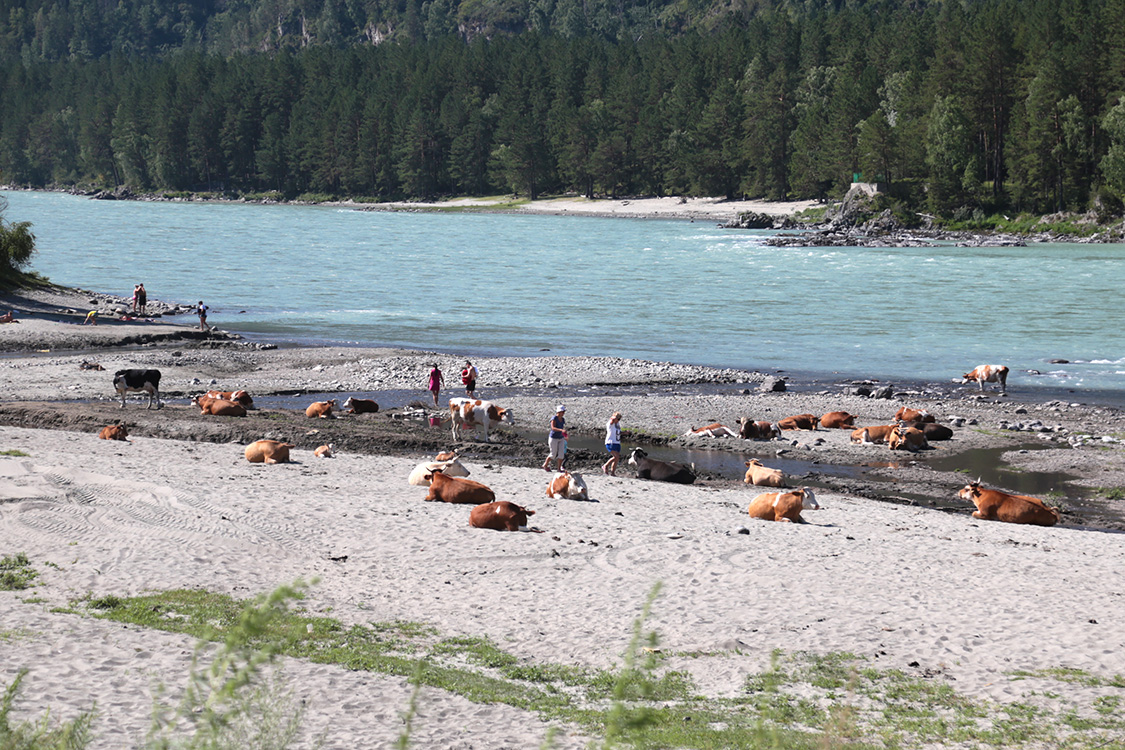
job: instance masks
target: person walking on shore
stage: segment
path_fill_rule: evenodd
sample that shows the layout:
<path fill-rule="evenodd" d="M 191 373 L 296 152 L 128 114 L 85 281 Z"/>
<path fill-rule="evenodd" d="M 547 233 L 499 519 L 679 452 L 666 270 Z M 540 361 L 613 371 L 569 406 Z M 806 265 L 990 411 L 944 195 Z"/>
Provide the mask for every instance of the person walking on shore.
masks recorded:
<path fill-rule="evenodd" d="M 556 471 L 563 471 L 565 457 L 567 433 L 565 429 L 565 406 L 560 404 L 557 408 L 556 413 L 551 419 L 549 423 L 548 445 L 549 453 L 541 468 L 550 472 L 550 462 L 554 458 L 556 466 Z"/>
<path fill-rule="evenodd" d="M 465 365 L 461 373 L 462 381 L 465 387 L 466 396 L 470 398 L 474 398 L 476 388 L 476 384 L 479 373 L 476 367 L 472 365 L 470 361 L 466 360 Z"/>
<path fill-rule="evenodd" d="M 429 374 L 428 389 L 432 394 L 434 406 L 437 407 L 440 390 L 444 382 L 443 375 L 439 368 L 437 363 L 434 363 Z"/>
<path fill-rule="evenodd" d="M 610 455 L 609 461 L 602 465 L 602 470 L 604 474 L 615 476 L 616 469 L 620 460 L 621 438 L 621 429 L 619 423 L 622 416 L 620 412 L 614 412 L 606 425 L 606 429 L 605 446 Z"/>
<path fill-rule="evenodd" d="M 197 313 L 199 320 L 200 330 L 210 331 L 211 327 L 207 323 L 207 313 L 209 308 L 200 299 L 197 309 Z"/>

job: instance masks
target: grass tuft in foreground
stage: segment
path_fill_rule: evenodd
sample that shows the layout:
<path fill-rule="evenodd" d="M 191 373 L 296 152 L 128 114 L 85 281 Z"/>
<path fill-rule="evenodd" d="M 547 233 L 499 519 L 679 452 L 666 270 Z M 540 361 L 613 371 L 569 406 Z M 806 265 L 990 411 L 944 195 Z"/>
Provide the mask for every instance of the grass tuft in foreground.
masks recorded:
<path fill-rule="evenodd" d="M 39 718 L 12 725 L 10 716 L 27 669 L 21 669 L 14 680 L 5 688 L 0 700 L 0 747 L 4 750 L 79 750 L 87 745 L 91 738 L 91 725 L 95 717 L 95 711 L 84 712 L 71 721 L 55 724 L 51 723 L 49 710 Z"/>
<path fill-rule="evenodd" d="M 11 556 L 4 556 L 0 561 L 0 590 L 7 591 L 23 590 L 31 587 L 39 574 L 32 566 L 26 554 L 21 552 Z"/>

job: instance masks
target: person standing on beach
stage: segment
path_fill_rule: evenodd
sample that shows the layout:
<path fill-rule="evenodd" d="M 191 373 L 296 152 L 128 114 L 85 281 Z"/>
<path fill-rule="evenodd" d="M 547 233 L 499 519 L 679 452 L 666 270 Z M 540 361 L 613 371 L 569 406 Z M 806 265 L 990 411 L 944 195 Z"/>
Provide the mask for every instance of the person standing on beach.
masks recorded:
<path fill-rule="evenodd" d="M 470 398 L 474 398 L 476 388 L 476 384 L 479 373 L 476 367 L 472 365 L 470 361 L 466 360 L 465 366 L 461 372 L 462 381 L 465 386 L 466 396 Z"/>
<path fill-rule="evenodd" d="M 209 308 L 200 299 L 197 309 L 197 314 L 199 318 L 200 330 L 210 331 L 211 327 L 207 323 L 207 313 Z"/>
<path fill-rule="evenodd" d="M 138 284 L 134 286 L 132 301 L 132 311 L 135 316 L 138 312 L 139 306 L 139 291 L 140 285 Z"/>
<path fill-rule="evenodd" d="M 545 471 L 550 471 L 550 463 L 553 458 L 556 464 L 556 471 L 563 471 L 566 448 L 567 433 L 565 429 L 565 406 L 560 404 L 557 408 L 556 413 L 551 419 L 549 425 L 548 443 L 549 453 L 542 467 Z"/>
<path fill-rule="evenodd" d="M 621 429 L 619 423 L 622 416 L 620 412 L 614 412 L 606 425 L 606 429 L 605 446 L 610 455 L 609 461 L 602 465 L 602 470 L 604 474 L 615 476 L 616 469 L 620 460 L 621 438 Z"/>
<path fill-rule="evenodd" d="M 142 282 L 136 286 L 135 292 L 135 305 L 134 312 L 142 316 L 147 314 L 147 293 Z"/>
<path fill-rule="evenodd" d="M 429 374 L 428 389 L 431 393 L 433 398 L 434 406 L 438 406 L 439 393 L 444 381 L 443 375 L 439 368 L 437 363 L 434 363 Z"/>

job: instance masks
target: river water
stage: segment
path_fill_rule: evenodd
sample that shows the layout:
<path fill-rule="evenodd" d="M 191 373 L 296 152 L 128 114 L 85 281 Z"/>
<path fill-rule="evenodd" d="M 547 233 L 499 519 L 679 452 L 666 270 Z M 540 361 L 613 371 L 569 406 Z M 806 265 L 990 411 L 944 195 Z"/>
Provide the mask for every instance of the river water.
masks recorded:
<path fill-rule="evenodd" d="M 1013 369 L 1009 389 L 1125 393 L 1125 245 L 1037 244 L 1024 248 L 774 248 L 763 245 L 771 231 L 720 230 L 711 222 L 537 215 L 367 211 L 344 207 L 159 202 L 99 201 L 58 193 L 10 191 L 7 221 L 32 221 L 39 251 L 31 266 L 57 283 L 130 296 L 134 284 L 143 280 L 151 298 L 191 303 L 203 298 L 211 308 L 210 323 L 261 340 L 401 346 L 474 354 L 606 355 L 838 377 L 949 381 L 981 362 L 1005 363 Z"/>

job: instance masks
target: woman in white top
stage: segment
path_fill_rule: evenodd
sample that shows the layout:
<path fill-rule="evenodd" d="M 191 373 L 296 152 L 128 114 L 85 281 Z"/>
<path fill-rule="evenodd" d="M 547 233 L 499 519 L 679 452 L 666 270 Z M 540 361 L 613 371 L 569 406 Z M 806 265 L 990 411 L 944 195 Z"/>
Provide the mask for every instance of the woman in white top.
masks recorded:
<path fill-rule="evenodd" d="M 603 473 L 614 476 L 620 459 L 621 439 L 621 429 L 619 423 L 622 416 L 620 412 L 614 412 L 606 425 L 606 435 L 605 442 L 606 448 L 610 455 L 609 461 L 602 465 Z"/>

